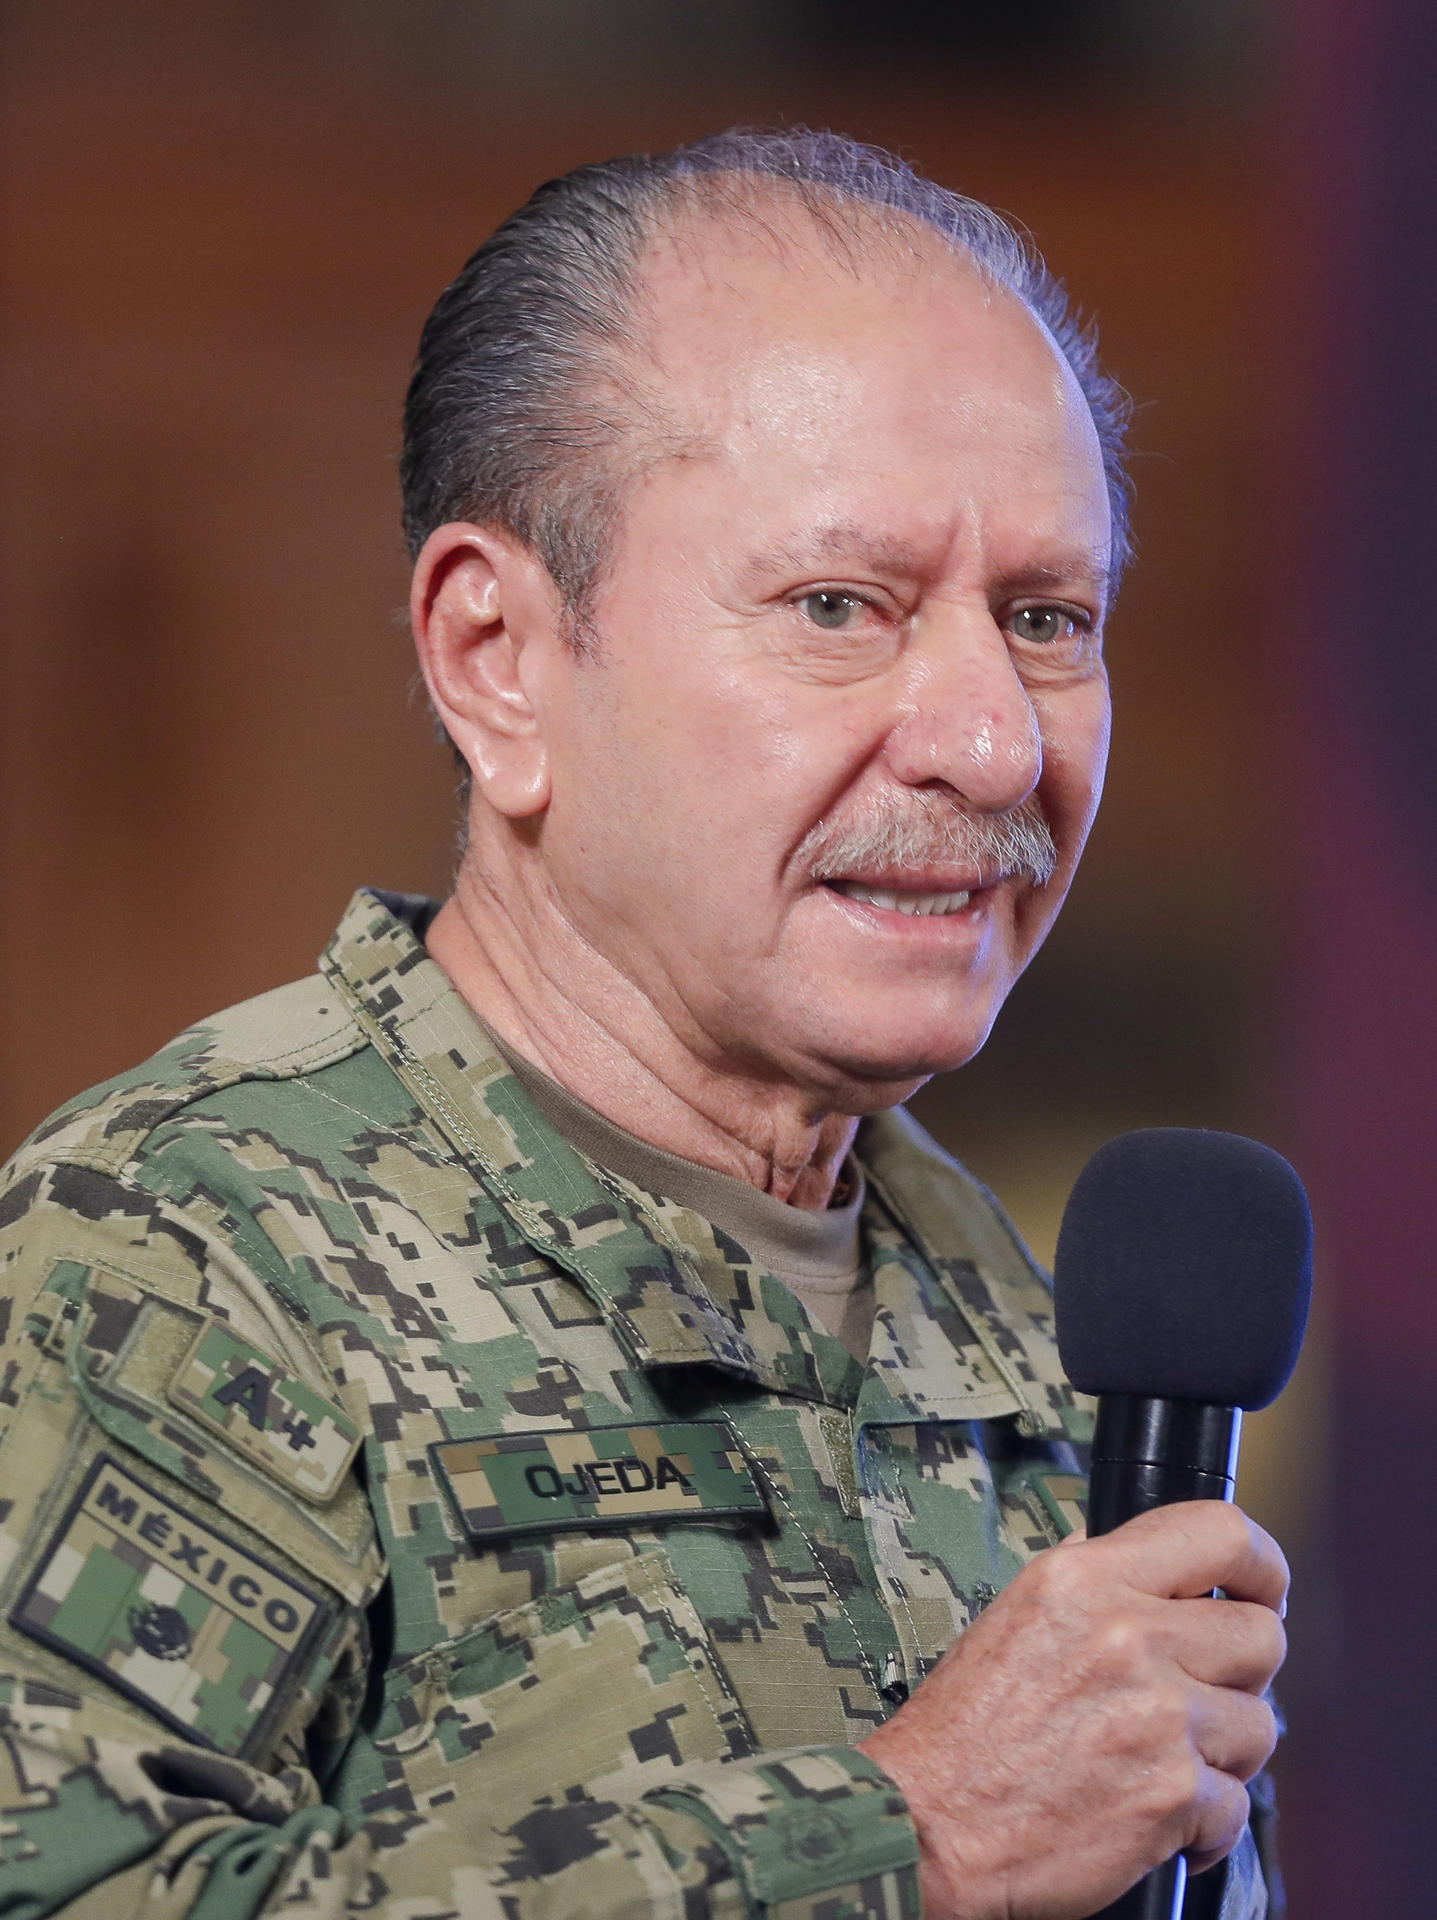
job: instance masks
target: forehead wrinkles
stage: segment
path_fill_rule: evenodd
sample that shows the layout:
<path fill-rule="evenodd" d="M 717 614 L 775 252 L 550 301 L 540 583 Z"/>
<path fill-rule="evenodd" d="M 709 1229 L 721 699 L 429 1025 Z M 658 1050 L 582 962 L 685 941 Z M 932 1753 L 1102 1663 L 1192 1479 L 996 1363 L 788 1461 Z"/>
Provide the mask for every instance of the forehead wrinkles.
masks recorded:
<path fill-rule="evenodd" d="M 790 184 L 768 178 L 706 175 L 699 184 L 679 183 L 635 267 L 630 375 L 645 391 L 648 428 L 632 451 L 634 477 L 640 483 L 674 460 L 741 459 L 782 442 L 828 469 L 836 452 L 832 426 L 851 417 L 866 368 L 873 371 L 882 412 L 932 445 L 923 425 L 947 411 L 962 441 L 987 441 L 1003 467 L 1025 458 L 1053 475 L 1058 441 L 1104 492 L 1100 448 L 1086 399 L 1049 330 L 1015 292 L 991 279 L 969 253 L 909 214 L 834 200 L 817 209 Z M 961 352 L 941 355 L 950 379 L 882 391 L 891 335 L 907 325 L 964 341 Z"/>

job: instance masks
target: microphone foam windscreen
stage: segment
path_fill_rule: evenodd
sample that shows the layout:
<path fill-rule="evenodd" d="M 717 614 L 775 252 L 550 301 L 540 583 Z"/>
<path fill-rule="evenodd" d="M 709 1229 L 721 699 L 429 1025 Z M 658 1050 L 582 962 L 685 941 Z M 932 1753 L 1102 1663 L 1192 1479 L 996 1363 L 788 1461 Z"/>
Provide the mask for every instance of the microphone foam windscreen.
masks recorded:
<path fill-rule="evenodd" d="M 1264 1407 L 1281 1393 L 1295 1364 L 1305 1330 L 1311 1291 L 1312 1223 L 1304 1188 L 1290 1165 L 1273 1150 L 1242 1136 L 1190 1129 L 1151 1129 L 1119 1136 L 1098 1149 L 1075 1184 L 1062 1220 L 1054 1267 L 1058 1345 L 1067 1377 L 1084 1392 L 1185 1399 L 1251 1410 Z"/>

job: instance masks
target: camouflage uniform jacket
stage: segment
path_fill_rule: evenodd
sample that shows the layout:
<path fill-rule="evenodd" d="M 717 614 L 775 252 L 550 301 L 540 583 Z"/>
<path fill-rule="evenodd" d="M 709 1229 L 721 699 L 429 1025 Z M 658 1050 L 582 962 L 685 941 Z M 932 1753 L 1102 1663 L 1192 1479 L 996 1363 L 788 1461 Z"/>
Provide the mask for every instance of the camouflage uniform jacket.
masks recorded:
<path fill-rule="evenodd" d="M 865 1123 L 858 1145 L 870 1192 L 863 1229 L 880 1305 L 866 1370 L 715 1228 L 583 1159 L 550 1130 L 418 938 L 382 897 L 360 893 L 315 975 L 187 1031 L 150 1063 L 63 1109 L 19 1153 L 0 1192 L 0 1261 L 9 1303 L 0 1379 L 0 1888 L 6 1913 L 234 1919 L 260 1913 L 559 1920 L 561 1916 L 909 1916 L 918 1913 L 915 1833 L 899 1793 L 855 1747 L 1023 1562 L 1074 1524 L 1087 1415 L 1059 1373 L 1044 1281 L 987 1195 L 900 1115 Z M 1251 1872 L 1224 1913 L 1263 1912 Z"/>

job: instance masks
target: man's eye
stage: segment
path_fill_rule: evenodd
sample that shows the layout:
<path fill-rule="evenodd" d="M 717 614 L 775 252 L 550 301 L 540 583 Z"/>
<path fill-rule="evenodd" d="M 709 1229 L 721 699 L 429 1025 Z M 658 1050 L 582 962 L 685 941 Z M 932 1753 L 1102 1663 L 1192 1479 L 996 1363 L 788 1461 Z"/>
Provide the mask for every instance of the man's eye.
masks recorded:
<path fill-rule="evenodd" d="M 1049 606 L 1037 606 L 1020 610 L 1011 616 L 1008 624 L 1016 637 L 1031 643 L 1045 646 L 1073 639 L 1078 632 L 1081 624 L 1071 612 L 1061 607 Z"/>
<path fill-rule="evenodd" d="M 819 627 L 832 630 L 846 626 L 862 604 L 855 595 L 834 590 L 816 590 L 804 596 L 800 604 L 808 618 Z"/>

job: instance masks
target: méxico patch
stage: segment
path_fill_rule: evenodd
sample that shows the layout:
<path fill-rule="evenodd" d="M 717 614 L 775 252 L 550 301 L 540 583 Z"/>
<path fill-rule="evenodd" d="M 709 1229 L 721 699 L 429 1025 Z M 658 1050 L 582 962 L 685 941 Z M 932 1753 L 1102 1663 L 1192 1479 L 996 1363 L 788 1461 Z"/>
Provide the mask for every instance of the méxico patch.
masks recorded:
<path fill-rule="evenodd" d="M 171 1402 L 223 1436 L 239 1451 L 319 1505 L 329 1501 L 339 1489 L 360 1442 L 359 1428 L 337 1406 L 295 1377 L 285 1373 L 263 1351 L 236 1335 L 223 1323 L 213 1319 L 205 1325 L 168 1386 Z"/>
<path fill-rule="evenodd" d="M 767 1504 L 727 1425 L 711 1421 L 505 1434 L 493 1438 L 430 1443 L 430 1453 L 468 1536 L 480 1540 L 513 1532 L 618 1526 L 651 1520 L 765 1513 Z"/>
<path fill-rule="evenodd" d="M 9 1619 L 18 1630 L 80 1663 L 193 1740 L 225 1753 L 241 1754 L 296 1665 L 304 1661 L 322 1601 L 235 1542 L 198 1523 L 104 1454 L 97 1458 Z"/>

